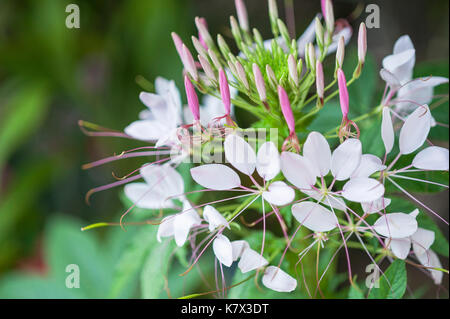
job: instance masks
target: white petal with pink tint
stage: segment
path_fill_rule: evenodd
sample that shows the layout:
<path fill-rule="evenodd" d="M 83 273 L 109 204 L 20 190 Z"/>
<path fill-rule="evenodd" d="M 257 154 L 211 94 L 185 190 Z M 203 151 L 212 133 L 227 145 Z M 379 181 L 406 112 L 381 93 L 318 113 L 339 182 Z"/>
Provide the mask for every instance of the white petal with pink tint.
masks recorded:
<path fill-rule="evenodd" d="M 359 177 L 368 177 L 374 173 L 386 169 L 386 166 L 382 164 L 382 163 L 381 159 L 374 155 L 370 154 L 366 154 L 362 155 L 360 164 L 353 174 L 352 173 L 352 178 Z"/>
<path fill-rule="evenodd" d="M 216 257 L 219 261 L 219 262 L 228 267 L 230 267 L 233 262 L 233 256 L 232 251 L 233 251 L 231 243 L 227 237 L 223 235 L 220 234 L 214 239 L 213 244 L 213 250 Z"/>
<path fill-rule="evenodd" d="M 429 250 L 435 239 L 435 234 L 433 231 L 422 228 L 419 227 L 415 233 L 411 236 L 411 238 L 413 245 L 413 249 L 415 254 L 418 255 L 424 254 L 427 250 Z"/>
<path fill-rule="evenodd" d="M 188 201 L 184 201 L 183 211 L 177 214 L 176 214 L 174 222 L 174 235 L 176 244 L 180 247 L 184 244 L 187 239 L 189 232 L 192 227 L 196 225 L 200 225 L 201 221 L 200 217 L 196 211 L 192 207 Z"/>
<path fill-rule="evenodd" d="M 285 183 L 281 181 L 277 181 L 270 184 L 267 191 L 263 191 L 262 195 L 265 200 L 274 205 L 279 206 L 286 205 L 294 200 L 295 195 L 295 191 Z"/>
<path fill-rule="evenodd" d="M 268 288 L 278 292 L 290 292 L 294 290 L 297 286 L 297 282 L 295 279 L 279 268 L 274 266 L 268 266 L 264 274 L 262 279 L 262 283 Z"/>
<path fill-rule="evenodd" d="M 442 268 L 442 265 L 436 253 L 431 250 L 429 250 L 425 253 L 420 255 L 416 255 L 421 264 L 426 267 L 437 268 Z M 428 269 L 429 273 L 430 272 L 433 279 L 434 283 L 438 285 L 442 283 L 443 276 L 443 272 L 438 270 L 432 269 Z"/>
<path fill-rule="evenodd" d="M 386 82 L 389 87 L 393 89 L 397 89 L 402 86 L 400 82 L 394 74 L 384 68 L 380 70 L 380 77 Z"/>
<path fill-rule="evenodd" d="M 246 273 L 248 272 L 265 266 L 268 265 L 268 261 L 263 257 L 262 258 L 261 254 L 252 249 L 248 248 L 249 249 L 244 250 L 239 261 L 238 266 L 242 273 Z"/>
<path fill-rule="evenodd" d="M 395 139 L 395 137 L 393 125 L 391 117 L 390 110 L 388 107 L 384 107 L 382 113 L 382 117 L 381 134 L 384 145 L 385 146 L 386 154 L 390 153 L 393 147 Z"/>
<path fill-rule="evenodd" d="M 146 141 L 156 141 L 167 133 L 167 128 L 161 123 L 157 121 L 151 120 L 139 120 L 133 122 L 127 126 L 124 130 L 125 133 L 135 139 Z"/>
<path fill-rule="evenodd" d="M 277 176 L 280 171 L 280 160 L 278 150 L 273 142 L 265 142 L 259 149 L 257 155 L 256 164 L 256 168 L 259 175 L 267 181 L 272 179 Z"/>
<path fill-rule="evenodd" d="M 399 143 L 400 149 L 400 153 L 404 155 L 409 154 L 413 152 L 423 145 L 427 137 L 430 130 L 431 124 L 431 113 L 427 105 L 422 106 L 424 107 L 419 107 L 411 114 L 406 119 L 400 132 Z"/>
<path fill-rule="evenodd" d="M 235 261 L 241 257 L 244 251 L 250 247 L 247 241 L 243 240 L 237 240 L 232 242 L 231 241 L 232 247 L 232 253 L 233 261 Z"/>
<path fill-rule="evenodd" d="M 217 211 L 214 207 L 210 205 L 206 205 L 204 208 L 203 213 L 203 218 L 208 222 L 209 226 L 209 231 L 214 231 L 217 227 L 222 226 L 229 228 L 231 228 L 230 227 L 226 219 L 221 215 L 219 211 Z"/>
<path fill-rule="evenodd" d="M 336 179 L 340 181 L 348 179 L 358 167 L 360 163 L 362 154 L 362 147 L 361 142 L 357 139 L 350 138 L 352 139 L 348 139 L 340 145 L 335 149 L 332 155 L 331 162 L 331 171 L 333 175 Z"/>
<path fill-rule="evenodd" d="M 298 222 L 306 227 L 311 230 L 321 232 L 329 231 L 337 227 L 338 223 L 335 215 L 330 211 L 316 202 L 303 202 L 292 205 L 292 213 Z"/>
<path fill-rule="evenodd" d="M 405 238 L 391 239 L 387 238 L 385 242 L 387 244 L 390 240 L 390 246 L 389 246 L 391 250 L 395 256 L 401 259 L 406 259 L 411 249 L 411 241 L 409 238 Z"/>
<path fill-rule="evenodd" d="M 237 173 L 232 169 L 227 166 L 220 164 L 206 164 L 190 169 L 191 175 L 195 182 L 206 188 L 216 190 L 226 190 L 234 188 L 240 186 L 241 182 L 239 177 Z"/>
<path fill-rule="evenodd" d="M 337 209 L 342 211 L 346 211 L 346 205 L 344 201 L 341 198 L 330 195 L 324 195 L 322 191 L 314 189 L 310 190 L 303 190 L 301 191 L 314 199 L 321 202 L 324 205 L 332 207 L 333 209 Z"/>
<path fill-rule="evenodd" d="M 413 160 L 412 163 L 413 166 L 420 169 L 433 170 L 449 170 L 449 151 L 448 149 L 436 146 L 431 146 L 424 149 L 417 154 Z"/>
<path fill-rule="evenodd" d="M 281 169 L 286 179 L 291 183 L 298 188 L 303 189 L 311 189 L 311 186 L 315 184 L 316 180 L 315 170 L 309 160 L 297 154 L 290 152 L 283 152 L 281 155 Z"/>
<path fill-rule="evenodd" d="M 330 170 L 331 162 L 331 152 L 330 147 L 327 141 L 323 136 L 323 135 L 317 132 L 311 132 L 308 136 L 303 147 L 303 153 L 304 157 L 308 159 L 317 169 L 319 175 L 326 176 Z"/>
<path fill-rule="evenodd" d="M 371 214 L 382 211 L 391 204 L 391 199 L 383 197 L 371 202 L 362 202 L 361 204 L 363 211 L 367 214 Z"/>
<path fill-rule="evenodd" d="M 351 201 L 360 203 L 365 202 L 371 202 L 376 200 L 383 196 L 385 190 L 383 184 L 376 180 L 369 178 L 359 177 L 350 179 L 343 187 L 342 196 L 346 199 Z"/>
<path fill-rule="evenodd" d="M 373 227 L 376 232 L 383 236 L 393 238 L 402 238 L 409 237 L 417 231 L 418 225 L 415 217 L 408 214 L 402 213 L 391 213 L 382 216 L 376 221 Z"/>
<path fill-rule="evenodd" d="M 158 228 L 157 237 L 158 242 L 161 242 L 161 237 L 170 237 L 174 235 L 174 223 L 176 215 L 172 215 L 165 217 L 161 222 Z"/>
<path fill-rule="evenodd" d="M 253 148 L 241 137 L 234 134 L 230 134 L 225 138 L 224 145 L 224 151 L 227 161 L 231 163 L 231 165 L 241 172 L 247 175 L 252 175 L 256 167 L 256 154 Z"/>
<path fill-rule="evenodd" d="M 164 201 L 166 195 L 160 192 L 156 189 L 152 189 L 145 183 L 130 183 L 126 184 L 124 190 L 125 194 L 137 207 L 149 209 L 174 208 L 175 207 L 172 201 Z"/>

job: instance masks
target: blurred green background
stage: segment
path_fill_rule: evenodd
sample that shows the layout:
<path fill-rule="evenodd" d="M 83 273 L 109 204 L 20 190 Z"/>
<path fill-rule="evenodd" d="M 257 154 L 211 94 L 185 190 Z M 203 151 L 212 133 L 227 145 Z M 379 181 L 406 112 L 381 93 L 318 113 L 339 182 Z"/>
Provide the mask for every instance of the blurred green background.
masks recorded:
<path fill-rule="evenodd" d="M 86 171 L 81 170 L 82 164 L 140 145 L 126 140 L 107 138 L 91 138 L 82 134 L 76 122 L 81 119 L 119 130 L 135 119 L 143 106 L 137 98 L 141 89 L 136 80 L 140 75 L 152 82 L 157 75 L 175 80 L 181 88 L 181 65 L 170 37 L 171 30 L 176 32 L 190 45 L 190 35 L 195 34 L 193 19 L 197 16 L 206 16 L 211 34 L 221 33 L 229 37 L 228 16 L 235 13 L 233 0 L 198 0 L 58 1 L 52 0 L 22 1 L 2 0 L 0 4 L 0 297 L 136 297 L 136 284 L 131 284 L 133 273 L 111 288 L 110 282 L 115 270 L 115 261 L 124 249 L 137 244 L 150 246 L 155 235 L 146 227 L 128 230 L 79 232 L 81 226 L 99 221 L 116 221 L 125 206 L 120 200 L 118 189 L 94 195 L 89 206 L 83 198 L 90 188 L 113 181 L 111 174 L 124 175 L 143 161 L 131 159 Z M 417 62 L 427 76 L 428 70 L 435 70 L 433 75 L 448 76 L 448 0 L 405 1 L 366 1 L 378 4 L 381 10 L 381 29 L 368 30 L 369 49 L 378 69 L 384 56 L 391 53 L 394 41 L 407 32 L 415 43 Z M 284 13 L 284 2 L 295 7 L 297 36 L 320 9 L 320 1 L 279 1 L 280 15 Z M 83 263 L 91 272 L 80 292 L 64 289 L 65 265 L 72 262 Z M 270 31 L 265 0 L 246 0 L 251 23 L 268 39 Z M 364 16 L 364 1 L 334 1 L 336 17 L 350 18 L 352 26 L 357 26 Z M 79 4 L 81 14 L 81 29 L 67 29 L 65 7 L 70 3 Z M 448 212 L 448 193 L 430 200 L 441 212 Z M 147 257 L 142 255 L 140 261 L 127 261 L 136 269 Z M 383 86 L 377 76 L 378 90 Z M 349 46 L 355 46 L 354 36 Z M 448 228 L 443 227 L 444 232 L 448 237 Z"/>

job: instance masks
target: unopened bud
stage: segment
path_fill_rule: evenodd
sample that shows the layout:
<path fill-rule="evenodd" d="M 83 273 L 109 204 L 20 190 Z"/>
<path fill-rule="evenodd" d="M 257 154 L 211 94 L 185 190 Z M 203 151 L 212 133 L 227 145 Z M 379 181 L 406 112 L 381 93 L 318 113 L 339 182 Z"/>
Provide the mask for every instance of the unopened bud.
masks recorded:
<path fill-rule="evenodd" d="M 342 69 L 338 69 L 337 73 L 338 79 L 338 85 L 339 91 L 340 103 L 342 114 L 344 119 L 348 118 L 349 106 L 349 98 L 346 79 L 344 73 Z"/>
<path fill-rule="evenodd" d="M 212 67 L 207 58 L 202 57 L 204 56 L 199 55 L 198 58 L 201 65 L 207 77 L 211 80 L 216 81 L 216 77 L 212 68 Z"/>
<path fill-rule="evenodd" d="M 267 96 L 266 95 L 266 90 L 265 86 L 264 79 L 258 66 L 255 62 L 252 66 L 254 78 L 255 80 L 255 84 L 260 98 L 262 102 L 266 101 Z"/>
<path fill-rule="evenodd" d="M 287 93 L 286 92 L 283 87 L 279 85 L 278 88 L 278 93 L 281 110 L 288 126 L 289 130 L 291 134 L 295 134 L 295 121 L 292 110 Z"/>
<path fill-rule="evenodd" d="M 238 18 L 240 26 L 243 30 L 248 31 L 249 31 L 248 14 L 244 3 L 243 0 L 235 0 L 235 4 Z"/>
<path fill-rule="evenodd" d="M 198 30 L 199 34 L 205 42 L 207 44 L 208 48 L 212 48 L 214 47 L 214 43 L 210 34 L 205 24 L 204 20 L 198 17 L 195 18 L 195 23 Z"/>
<path fill-rule="evenodd" d="M 246 73 L 242 65 L 239 61 L 236 61 L 235 66 L 235 67 L 238 77 L 246 89 L 249 90 L 249 84 L 247 78 Z"/>
<path fill-rule="evenodd" d="M 180 37 L 174 32 L 172 32 L 171 35 L 177 51 L 179 56 L 183 63 L 184 65 L 183 56 L 184 56 L 183 51 L 183 45 L 184 45 Z"/>
<path fill-rule="evenodd" d="M 240 43 L 242 42 L 242 38 L 238 22 L 237 21 L 234 16 L 230 16 L 230 20 L 231 30 L 236 43 Z"/>
<path fill-rule="evenodd" d="M 206 50 L 200 42 L 195 36 L 192 36 L 192 42 L 195 48 L 199 55 L 204 56 L 202 57 L 207 58 L 208 56 L 208 54 Z"/>
<path fill-rule="evenodd" d="M 324 42 L 324 32 L 323 27 L 318 17 L 316 17 L 315 20 L 315 27 L 316 41 L 318 45 L 321 50 L 323 49 Z"/>
<path fill-rule="evenodd" d="M 221 51 L 223 55 L 223 56 L 227 57 L 229 54 L 231 52 L 229 47 L 222 36 L 219 34 L 218 33 L 217 40 L 219 48 Z"/>
<path fill-rule="evenodd" d="M 283 21 L 280 19 L 277 20 L 277 25 L 281 34 L 283 38 L 286 43 L 286 45 L 288 48 L 291 44 L 291 40 L 288 29 L 287 28 Z"/>
<path fill-rule="evenodd" d="M 278 82 L 274 72 L 272 68 L 268 65 L 266 65 L 266 72 L 269 82 L 269 83 L 272 87 L 272 88 L 276 89 L 278 85 Z"/>
<path fill-rule="evenodd" d="M 185 89 L 189 108 L 191 111 L 195 120 L 199 121 L 200 117 L 199 110 L 199 106 L 198 97 L 195 91 L 195 89 L 190 80 L 188 76 L 186 75 L 184 80 L 185 84 Z"/>
<path fill-rule="evenodd" d="M 326 28 L 330 37 L 331 37 L 334 31 L 334 15 L 333 8 L 331 0 L 326 0 L 325 7 L 325 16 Z"/>
<path fill-rule="evenodd" d="M 319 60 L 317 60 L 316 65 L 316 88 L 318 97 L 321 103 L 321 105 L 323 105 L 324 91 L 324 76 L 322 64 Z"/>
<path fill-rule="evenodd" d="M 344 36 L 341 36 L 338 42 L 338 44 L 336 54 L 336 69 L 338 68 L 342 68 L 344 59 L 345 51 L 345 41 Z"/>
<path fill-rule="evenodd" d="M 210 48 L 208 51 L 208 53 L 210 58 L 214 65 L 217 70 L 219 70 L 221 67 L 221 63 L 220 63 L 218 58 L 214 51 L 213 52 Z"/>
<path fill-rule="evenodd" d="M 316 56 L 315 52 L 315 48 L 313 44 L 311 43 L 309 43 L 307 48 L 308 54 L 308 61 L 309 63 L 308 68 L 312 70 L 313 71 L 315 70 Z"/>
<path fill-rule="evenodd" d="M 230 93 L 229 86 L 226 75 L 223 69 L 219 69 L 219 81 L 220 91 L 222 99 L 225 109 L 227 115 L 229 115 L 231 110 L 231 106 Z"/>
<path fill-rule="evenodd" d="M 183 52 L 183 58 L 184 66 L 187 71 L 195 81 L 198 81 L 198 75 L 197 70 L 194 59 L 193 58 L 188 48 L 187 48 L 184 44 L 182 48 Z"/>
<path fill-rule="evenodd" d="M 295 86 L 298 86 L 299 78 L 297 70 L 297 63 L 293 55 L 291 53 L 288 58 L 288 63 L 289 75 L 292 81 L 294 82 Z"/>
<path fill-rule="evenodd" d="M 363 21 L 360 25 L 358 36 L 358 55 L 359 63 L 364 64 L 367 50 L 367 38 L 366 27 Z"/>
<path fill-rule="evenodd" d="M 276 0 L 269 0 L 268 2 L 269 10 L 269 14 L 272 30 L 273 34 L 276 35 L 279 33 L 277 22 L 278 18 L 278 10 Z"/>

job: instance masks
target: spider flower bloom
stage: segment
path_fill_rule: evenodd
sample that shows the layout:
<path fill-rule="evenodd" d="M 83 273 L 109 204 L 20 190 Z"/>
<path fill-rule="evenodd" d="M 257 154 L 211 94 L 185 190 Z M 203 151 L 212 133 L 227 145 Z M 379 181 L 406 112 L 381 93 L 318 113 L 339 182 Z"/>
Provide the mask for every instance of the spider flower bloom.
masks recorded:
<path fill-rule="evenodd" d="M 339 137 L 342 142 L 344 137 L 347 138 L 351 135 L 351 127 L 354 127 L 356 130 L 356 137 L 359 138 L 359 129 L 355 122 L 348 119 L 349 105 L 349 97 L 347 87 L 347 82 L 344 73 L 340 67 L 337 72 L 339 92 L 340 103 L 342 114 L 342 120 L 341 125 L 339 131 Z"/>
<path fill-rule="evenodd" d="M 295 130 L 295 121 L 291 106 L 289 100 L 288 96 L 286 92 L 283 87 L 279 85 L 278 88 L 278 93 L 281 110 L 288 126 L 289 130 L 289 137 L 284 141 L 283 150 L 289 145 L 295 149 L 295 150 L 299 151 L 300 147 Z"/>
<path fill-rule="evenodd" d="M 189 109 L 190 109 L 193 115 L 195 121 L 198 122 L 200 119 L 199 107 L 199 103 L 197 95 L 195 91 L 195 89 L 187 75 L 185 75 L 185 82 L 184 80 L 186 93 Z"/>

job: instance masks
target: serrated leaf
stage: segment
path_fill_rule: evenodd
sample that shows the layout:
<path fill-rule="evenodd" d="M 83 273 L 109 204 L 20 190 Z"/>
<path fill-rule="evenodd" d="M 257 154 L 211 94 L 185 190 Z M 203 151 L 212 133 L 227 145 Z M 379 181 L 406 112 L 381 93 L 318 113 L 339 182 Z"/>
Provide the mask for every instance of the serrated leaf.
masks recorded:
<path fill-rule="evenodd" d="M 407 282 L 407 276 L 405 264 L 404 260 L 396 259 L 388 268 L 385 272 L 383 276 L 381 273 L 378 282 L 379 286 L 378 288 L 374 287 L 370 290 L 368 298 L 371 299 L 400 299 L 404 294 L 406 290 Z"/>

